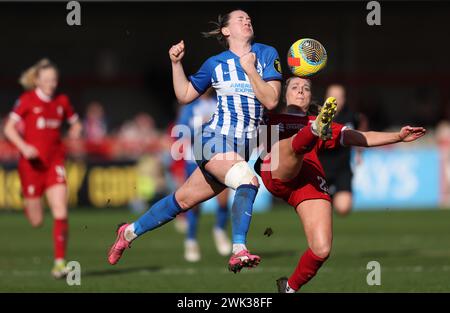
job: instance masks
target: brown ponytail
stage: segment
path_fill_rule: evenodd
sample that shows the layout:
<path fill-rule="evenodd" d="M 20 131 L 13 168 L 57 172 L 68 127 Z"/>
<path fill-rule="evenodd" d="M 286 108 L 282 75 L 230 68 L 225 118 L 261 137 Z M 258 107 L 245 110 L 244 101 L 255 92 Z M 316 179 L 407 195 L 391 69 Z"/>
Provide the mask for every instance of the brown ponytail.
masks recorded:
<path fill-rule="evenodd" d="M 206 38 L 216 38 L 222 46 L 228 49 L 228 43 L 227 38 L 223 35 L 221 31 L 223 27 L 227 27 L 229 22 L 231 12 L 232 12 L 236 11 L 234 10 L 230 12 L 229 12 L 224 15 L 219 15 L 217 21 L 211 21 L 209 22 L 215 26 L 215 28 L 207 32 L 202 32 L 202 35 Z"/>

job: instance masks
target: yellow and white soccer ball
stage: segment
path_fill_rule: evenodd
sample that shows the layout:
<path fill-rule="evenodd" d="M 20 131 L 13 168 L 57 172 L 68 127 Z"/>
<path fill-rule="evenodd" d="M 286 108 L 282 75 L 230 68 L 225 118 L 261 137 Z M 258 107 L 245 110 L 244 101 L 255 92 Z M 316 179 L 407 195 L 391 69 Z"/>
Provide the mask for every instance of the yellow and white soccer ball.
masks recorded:
<path fill-rule="evenodd" d="M 327 53 L 325 49 L 321 43 L 316 40 L 308 38 L 298 40 L 293 43 L 288 52 L 288 57 L 287 55 L 289 69 L 295 76 L 304 77 L 309 77 L 315 74 L 322 70 L 326 65 L 327 61 Z"/>

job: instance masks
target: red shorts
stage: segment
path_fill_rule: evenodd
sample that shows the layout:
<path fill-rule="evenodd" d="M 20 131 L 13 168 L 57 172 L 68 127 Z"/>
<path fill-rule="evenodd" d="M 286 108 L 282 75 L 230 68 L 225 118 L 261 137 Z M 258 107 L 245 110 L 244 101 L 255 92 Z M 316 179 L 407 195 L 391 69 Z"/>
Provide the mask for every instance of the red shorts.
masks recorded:
<path fill-rule="evenodd" d="M 53 185 L 60 184 L 66 184 L 66 178 L 64 164 L 64 159 L 56 158 L 50 162 L 50 166 L 43 166 L 41 162 L 31 161 L 21 158 L 18 165 L 18 169 L 21 183 L 22 191 L 25 198 L 40 197 L 46 189 Z"/>
<path fill-rule="evenodd" d="M 302 167 L 298 175 L 291 180 L 285 181 L 279 179 L 273 178 L 270 171 L 261 171 L 261 177 L 266 188 L 275 196 L 281 198 L 293 207 L 295 208 L 302 202 L 306 200 L 319 199 L 323 199 L 331 202 L 331 198 L 328 192 L 328 188 L 323 173 L 312 163 L 307 162 L 307 160 L 304 160 Z M 270 160 L 270 158 L 266 158 L 263 162 L 267 167 Z"/>

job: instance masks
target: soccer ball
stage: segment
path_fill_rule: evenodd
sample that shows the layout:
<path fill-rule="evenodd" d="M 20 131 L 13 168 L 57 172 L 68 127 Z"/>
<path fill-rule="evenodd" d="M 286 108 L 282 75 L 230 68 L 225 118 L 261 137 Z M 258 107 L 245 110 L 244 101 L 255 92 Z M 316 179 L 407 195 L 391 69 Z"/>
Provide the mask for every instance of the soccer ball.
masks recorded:
<path fill-rule="evenodd" d="M 299 40 L 292 44 L 288 52 L 288 56 L 287 57 L 290 70 L 295 76 L 304 77 L 309 77 L 317 73 L 322 70 L 325 66 L 327 61 L 327 54 L 325 49 L 321 43 L 316 40 L 308 38 L 304 38 Z"/>

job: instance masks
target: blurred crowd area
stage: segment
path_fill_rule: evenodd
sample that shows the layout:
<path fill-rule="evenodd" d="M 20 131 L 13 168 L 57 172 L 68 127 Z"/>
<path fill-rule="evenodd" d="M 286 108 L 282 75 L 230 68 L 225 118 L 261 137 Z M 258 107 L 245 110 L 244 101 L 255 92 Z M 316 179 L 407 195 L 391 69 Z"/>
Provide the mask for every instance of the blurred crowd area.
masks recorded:
<path fill-rule="evenodd" d="M 136 195 L 127 203 L 134 212 L 142 212 L 148 204 L 173 191 L 186 180 L 185 163 L 182 157 L 184 151 L 178 151 L 174 143 L 178 138 L 171 136 L 172 129 L 180 119 L 181 107 L 174 100 L 172 104 L 176 113 L 171 116 L 172 123 L 167 123 L 165 128 L 157 127 L 157 117 L 145 112 L 138 112 L 114 127 L 110 125 L 108 112 L 115 109 L 97 101 L 87 102 L 84 110 L 77 110 L 77 105 L 74 106 L 81 119 L 83 126 L 82 138 L 76 139 L 71 139 L 67 136 L 65 127 L 63 137 L 69 162 L 75 163 L 79 162 L 91 166 L 96 165 L 113 167 L 117 166 L 122 167 L 134 163 L 136 172 L 136 182 L 131 193 Z M 450 203 L 450 119 L 442 115 L 441 120 L 435 125 L 427 128 L 428 132 L 426 136 L 419 141 L 395 147 L 402 149 L 411 149 L 411 154 L 415 148 L 421 149 L 438 150 L 441 160 L 442 197 L 446 203 Z M 19 151 L 4 137 L 3 126 L 8 116 L 3 114 L 0 118 L 0 166 L 15 167 L 19 158 Z M 399 121 L 398 125 L 391 125 L 381 130 L 390 131 L 398 131 L 402 125 Z M 367 129 L 373 129 L 373 122 L 367 115 Z M 386 146 L 379 149 L 391 149 L 395 146 Z M 284 105 L 280 104 L 280 112 Z M 18 127 L 23 129 L 19 122 Z"/>
<path fill-rule="evenodd" d="M 177 120 L 177 114 L 171 118 L 172 122 L 164 128 L 158 127 L 155 121 L 158 117 L 153 116 L 147 112 L 139 112 L 130 118 L 123 121 L 120 125 L 113 127 L 109 126 L 108 110 L 114 110 L 98 101 L 92 101 L 86 105 L 84 112 L 78 112 L 83 124 L 83 136 L 79 139 L 70 139 L 64 135 L 64 140 L 67 156 L 72 159 L 94 161 L 137 161 L 143 156 L 155 155 L 163 162 L 167 162 L 167 158 L 171 159 L 171 147 L 176 138 L 171 137 L 171 130 Z M 446 113 L 440 116 L 440 120 L 435 126 L 428 127 L 428 134 L 421 140 L 404 148 L 413 148 L 417 146 L 436 146 L 445 151 L 450 150 L 450 104 Z M 4 137 L 3 126 L 8 116 L 0 116 L 0 163 L 16 163 L 19 158 L 19 151 Z M 380 130 L 389 131 L 397 131 L 401 125 L 388 125 Z M 368 115 L 368 128 L 379 130 L 374 123 Z M 173 101 L 175 107 L 178 112 L 180 107 Z M 416 126 L 423 125 L 419 123 L 409 123 Z"/>
<path fill-rule="evenodd" d="M 86 159 L 96 161 L 127 160 L 138 160 L 142 155 L 155 154 L 170 149 L 171 138 L 168 129 L 156 129 L 154 117 L 145 112 L 140 112 L 130 119 L 125 121 L 118 127 L 110 128 L 108 121 L 108 117 L 104 105 L 96 100 L 87 105 L 85 112 L 77 112 L 80 116 L 83 126 L 83 136 L 79 139 L 70 139 L 64 135 L 64 141 L 66 148 L 66 152 L 69 157 L 75 159 Z M 2 130 L 0 133 L 0 161 L 5 162 L 14 162 L 18 160 L 19 156 L 19 151 L 7 141 Z M 8 116 L 2 116 L 0 122 L 1 130 Z M 18 128 L 23 128 L 19 123 Z"/>
<path fill-rule="evenodd" d="M 110 127 L 108 115 L 108 109 L 100 101 L 92 101 L 86 105 L 86 110 L 82 112 L 78 111 L 76 104 L 74 107 L 80 117 L 83 127 L 82 137 L 78 139 L 72 139 L 67 134 L 68 124 L 64 128 L 63 140 L 69 164 L 81 164 L 93 166 L 98 165 L 113 168 L 123 168 L 131 164 L 136 171 L 136 181 L 132 193 L 136 195 L 129 203 L 131 209 L 141 212 L 147 205 L 149 201 L 155 201 L 166 194 L 171 192 L 185 181 L 185 165 L 183 160 L 177 161 L 173 159 L 171 152 L 172 144 L 176 139 L 171 137 L 171 130 L 174 124 L 170 124 L 164 129 L 156 127 L 155 118 L 147 112 L 139 112 L 116 127 Z M 5 137 L 3 128 L 8 116 L 0 116 L 0 167 L 15 168 L 20 156 L 18 149 L 11 144 Z M 17 125 L 19 132 L 23 132 L 24 126 L 19 121 Z M 118 175 L 123 179 L 127 177 Z M 117 179 L 111 175 L 111 179 Z M 69 166 L 67 171 L 71 171 Z"/>

